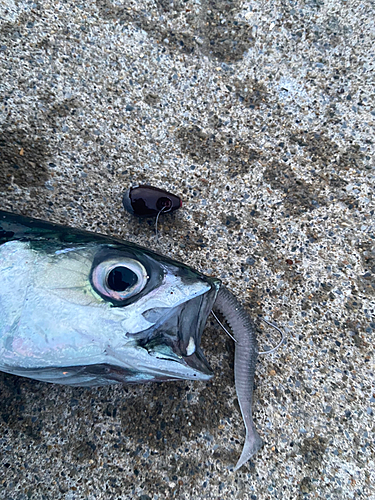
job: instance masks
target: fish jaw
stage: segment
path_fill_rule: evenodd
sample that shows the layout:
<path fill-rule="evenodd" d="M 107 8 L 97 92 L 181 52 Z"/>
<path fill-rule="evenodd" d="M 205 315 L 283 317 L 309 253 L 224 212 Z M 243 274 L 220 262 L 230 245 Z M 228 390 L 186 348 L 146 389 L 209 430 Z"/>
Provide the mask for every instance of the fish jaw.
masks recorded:
<path fill-rule="evenodd" d="M 175 307 L 164 321 L 157 328 L 153 328 L 136 336 L 137 346 L 143 350 L 144 356 L 137 356 L 136 363 L 141 372 L 155 375 L 154 380 L 186 379 L 193 380 L 209 380 L 214 375 L 200 347 L 201 338 L 206 321 L 216 297 L 217 289 L 214 287 L 203 294 Z"/>
<path fill-rule="evenodd" d="M 0 370 L 40 380 L 73 385 L 102 385 L 116 382 L 131 383 L 176 379 L 206 380 L 212 377 L 212 372 L 200 348 L 201 337 L 209 313 L 215 300 L 220 284 L 219 280 L 207 277 L 182 264 L 134 245 L 91 233 L 74 231 L 70 235 L 65 227 L 60 233 L 59 226 L 23 218 L 20 230 L 13 215 L 8 225 L 0 218 L 0 225 L 4 226 L 6 239 L 0 242 Z M 139 259 L 147 270 L 148 283 L 143 291 L 122 304 L 108 302 L 95 290 L 91 281 L 92 269 L 101 259 L 120 258 Z"/>

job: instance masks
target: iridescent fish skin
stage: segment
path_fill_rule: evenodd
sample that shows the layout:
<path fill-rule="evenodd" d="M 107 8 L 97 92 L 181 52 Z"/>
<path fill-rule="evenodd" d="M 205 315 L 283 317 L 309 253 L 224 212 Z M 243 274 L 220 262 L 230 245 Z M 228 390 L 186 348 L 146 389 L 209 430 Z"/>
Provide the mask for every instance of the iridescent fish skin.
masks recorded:
<path fill-rule="evenodd" d="M 213 374 L 200 348 L 200 342 L 207 317 L 213 305 L 220 286 L 220 281 L 203 275 L 185 265 L 136 245 L 106 236 L 87 232 L 0 211 L 0 371 L 48 382 L 84 386 L 104 385 L 111 383 L 137 383 L 175 379 L 208 380 Z"/>
<path fill-rule="evenodd" d="M 235 470 L 248 461 L 262 446 L 262 441 L 255 428 L 251 412 L 255 368 L 258 352 L 254 325 L 245 310 L 237 300 L 217 279 L 205 276 L 185 265 L 136 245 L 106 236 L 87 232 L 0 211 L 0 371 L 48 382 L 82 386 L 104 385 L 114 383 L 137 383 L 178 379 L 209 380 L 213 374 L 200 348 L 200 341 L 207 318 L 216 300 L 216 305 L 232 327 L 235 338 L 235 379 L 238 398 L 246 429 L 246 437 L 243 451 Z"/>

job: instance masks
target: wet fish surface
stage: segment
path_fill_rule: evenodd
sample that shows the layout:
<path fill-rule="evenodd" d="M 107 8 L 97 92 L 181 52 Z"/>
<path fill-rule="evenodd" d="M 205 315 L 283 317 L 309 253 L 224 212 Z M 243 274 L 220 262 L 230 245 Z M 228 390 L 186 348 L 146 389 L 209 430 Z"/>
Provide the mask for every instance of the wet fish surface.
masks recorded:
<path fill-rule="evenodd" d="M 235 371 L 236 389 L 246 429 L 245 447 L 236 469 L 246 462 L 263 444 L 255 429 L 251 415 L 252 397 L 257 348 L 254 327 L 238 300 L 216 278 L 208 277 L 183 264 L 134 244 L 103 235 L 88 232 L 0 211 L 0 370 L 12 374 L 49 382 L 79 386 L 97 386 L 115 383 L 139 383 L 182 379 L 208 381 L 213 373 L 200 347 L 201 339 L 207 318 L 215 302 L 232 327 L 236 338 Z"/>

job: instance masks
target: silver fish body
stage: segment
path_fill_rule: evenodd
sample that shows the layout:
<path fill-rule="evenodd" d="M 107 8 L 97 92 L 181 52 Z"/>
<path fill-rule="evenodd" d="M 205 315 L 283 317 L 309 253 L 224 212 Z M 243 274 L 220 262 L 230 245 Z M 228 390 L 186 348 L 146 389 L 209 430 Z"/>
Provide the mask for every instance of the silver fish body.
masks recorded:
<path fill-rule="evenodd" d="M 207 380 L 213 376 L 212 372 L 200 348 L 201 335 L 220 286 L 220 280 L 207 277 L 182 264 L 130 243 L 0 211 L 0 371 L 49 382 L 85 386 L 102 385 L 115 382 L 130 383 L 176 379 Z"/>
<path fill-rule="evenodd" d="M 82 386 L 93 386 L 114 383 L 137 383 L 178 379 L 207 380 L 214 375 L 200 348 L 200 342 L 207 318 L 215 303 L 233 329 L 235 339 L 235 378 L 237 394 L 246 430 L 244 449 L 235 469 L 239 468 L 257 452 L 262 445 L 262 441 L 255 428 L 251 413 L 255 366 L 258 353 L 254 325 L 244 309 L 234 296 L 217 279 L 206 276 L 181 263 L 157 254 L 137 245 L 113 238 L 0 211 L 0 371 L 48 382 Z"/>

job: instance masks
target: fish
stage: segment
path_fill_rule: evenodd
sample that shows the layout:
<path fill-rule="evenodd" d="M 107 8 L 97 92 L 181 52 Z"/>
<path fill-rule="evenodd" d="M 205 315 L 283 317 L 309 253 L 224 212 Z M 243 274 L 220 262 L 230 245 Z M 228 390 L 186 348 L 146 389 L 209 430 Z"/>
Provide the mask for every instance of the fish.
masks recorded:
<path fill-rule="evenodd" d="M 112 237 L 68 227 L 3 211 L 0 211 L 0 371 L 45 382 L 88 387 L 118 383 L 129 384 L 175 380 L 191 380 L 206 381 L 212 378 L 213 372 L 200 346 L 201 340 L 208 315 L 215 306 L 223 315 L 235 334 L 235 381 L 237 395 L 246 430 L 245 444 L 235 470 L 241 467 L 259 450 L 263 443 L 254 425 L 252 414 L 254 376 L 258 350 L 254 324 L 236 297 L 216 278 L 207 276 L 184 264 L 135 244 Z"/>

